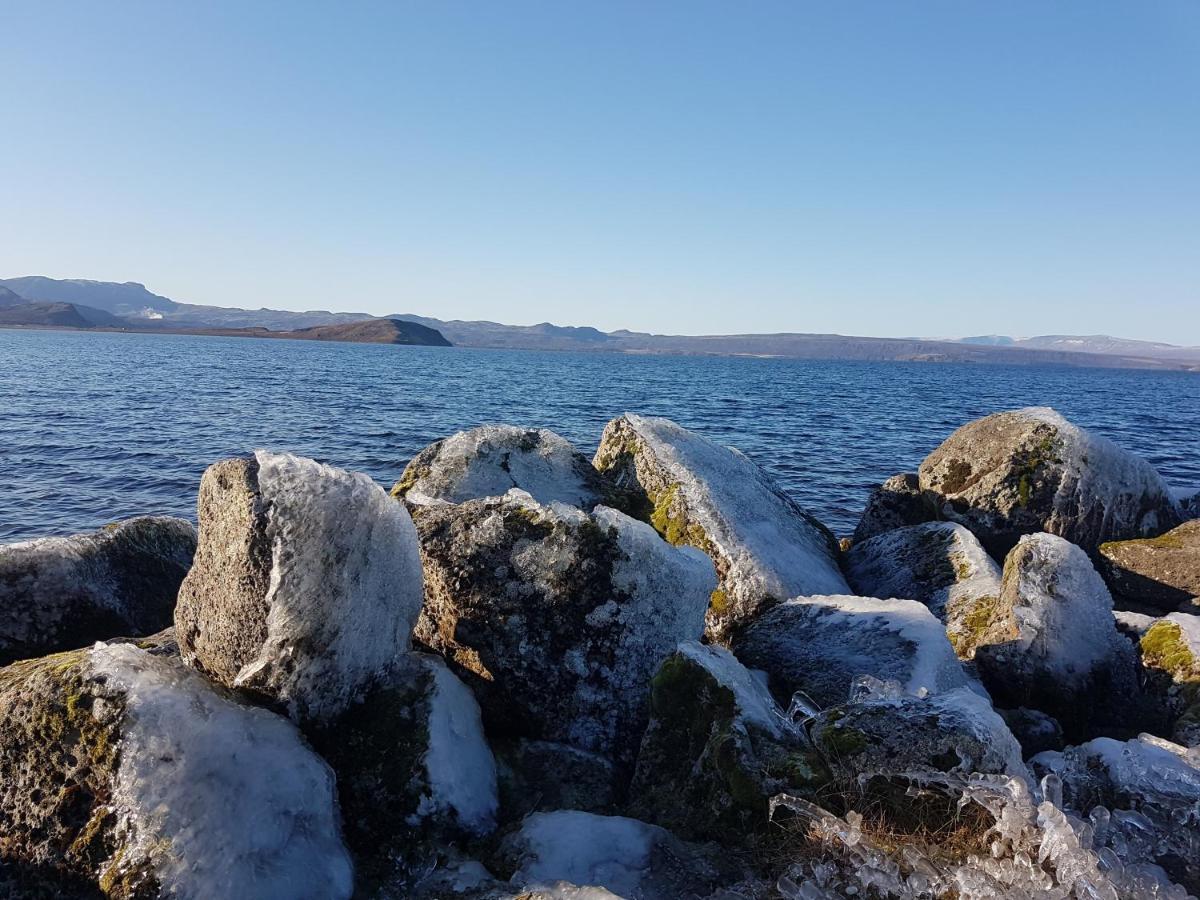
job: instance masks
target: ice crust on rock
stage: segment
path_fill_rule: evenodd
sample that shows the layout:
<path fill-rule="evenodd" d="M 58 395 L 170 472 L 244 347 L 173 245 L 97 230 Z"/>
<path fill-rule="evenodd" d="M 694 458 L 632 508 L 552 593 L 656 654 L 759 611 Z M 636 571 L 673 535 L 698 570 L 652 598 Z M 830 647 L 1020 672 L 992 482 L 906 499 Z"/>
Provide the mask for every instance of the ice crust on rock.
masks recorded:
<path fill-rule="evenodd" d="M 877 597 L 900 597 L 922 602 L 942 621 L 950 623 L 958 611 L 972 608 L 980 601 L 999 597 L 1001 568 L 986 552 L 975 536 L 961 525 L 949 522 L 932 522 L 891 530 L 852 547 L 844 559 L 848 580 L 858 594 Z"/>
<path fill-rule="evenodd" d="M 941 516 L 969 527 L 993 553 L 1005 553 L 1021 535 L 1045 531 L 1065 538 L 1091 551 L 1105 541 L 1151 536 L 1178 524 L 1178 508 L 1160 474 L 1144 460 L 1100 436 L 1075 426 L 1051 408 L 1034 407 L 990 415 L 960 427 L 919 466 L 920 489 L 928 496 L 937 498 Z"/>
<path fill-rule="evenodd" d="M 845 596 L 821 596 L 792 599 L 773 608 L 754 622 L 734 641 L 733 651 L 745 665 L 768 672 L 775 695 L 790 698 L 795 691 L 802 691 L 820 706 L 833 706 L 845 700 L 856 677 L 865 674 L 881 680 L 897 681 L 908 694 L 936 693 L 965 686 L 968 681 L 940 622 L 924 605 L 914 600 Z"/>
<path fill-rule="evenodd" d="M 784 717 L 767 688 L 727 650 L 718 646 L 701 644 L 695 640 L 679 643 L 678 651 L 704 669 L 721 685 L 733 693 L 737 714 L 734 725 L 745 731 L 747 724 L 761 729 L 777 739 L 784 735 Z"/>
<path fill-rule="evenodd" d="M 666 419 L 628 414 L 609 423 L 595 458 L 596 467 L 611 476 L 620 488 L 642 490 L 653 510 L 650 517 L 657 530 L 672 543 L 697 545 L 714 559 L 720 580 L 709 616 L 710 631 L 717 636 L 781 599 L 805 595 L 850 593 L 838 566 L 836 544 L 830 532 L 781 491 L 762 469 L 737 450 L 722 446 Z"/>
<path fill-rule="evenodd" d="M 325 721 L 345 710 L 363 689 L 386 675 L 410 645 L 410 634 L 422 603 L 421 561 L 416 533 L 408 512 L 365 475 L 344 471 L 300 457 L 259 450 L 252 460 L 233 460 L 210 467 L 201 486 L 201 537 L 196 563 L 184 583 L 176 613 L 177 632 L 184 658 L 221 682 L 259 692 L 284 704 L 296 721 Z M 229 524 L 235 506 L 249 508 L 244 518 Z M 241 487 L 225 483 L 231 466 L 236 468 Z"/>
<path fill-rule="evenodd" d="M 333 772 L 307 746 L 293 724 L 266 710 L 243 706 L 217 694 L 201 676 L 175 660 L 146 653 L 129 644 L 98 645 L 89 653 L 92 670 L 125 696 L 126 723 L 122 733 L 119 765 L 112 804 L 128 843 L 120 862 L 121 867 L 149 863 L 166 896 L 182 898 L 247 897 L 284 900 L 350 897 L 353 889 L 353 867 L 341 839 Z"/>
<path fill-rule="evenodd" d="M 716 580 L 710 560 L 696 549 L 671 547 L 644 523 L 601 505 L 590 514 L 562 504 L 540 504 L 524 491 L 510 490 L 504 497 L 419 508 L 416 515 L 426 562 L 427 601 L 416 633 L 422 641 L 456 663 L 481 702 L 485 720 L 513 736 L 564 742 L 600 754 L 630 757 L 634 753 L 644 719 L 648 680 L 680 641 L 701 636 L 705 609 Z"/>
<path fill-rule="evenodd" d="M 167 517 L 143 516 L 115 523 L 95 531 L 66 537 L 51 537 L 0 545 L 0 666 L 16 658 L 27 658 L 88 645 L 94 641 L 121 636 L 139 636 L 158 631 L 170 624 L 179 586 L 191 564 L 196 544 L 196 528 L 185 520 Z"/>
<path fill-rule="evenodd" d="M 425 761 L 429 792 L 422 800 L 419 812 L 422 816 L 452 810 L 459 825 L 469 831 L 482 835 L 494 826 L 498 807 L 496 763 L 484 734 L 479 708 L 472 692 L 451 672 L 440 658 L 422 655 L 422 662 L 432 673 L 433 683 L 428 724 L 429 741 Z"/>
<path fill-rule="evenodd" d="M 410 503 L 422 505 L 441 502 L 460 503 L 469 500 L 503 495 L 513 488 L 524 490 L 541 503 L 557 502 L 589 510 L 606 499 L 604 481 L 588 459 L 566 440 L 551 430 L 502 425 L 485 425 L 454 434 L 423 449 L 407 467 L 393 492 Z"/>

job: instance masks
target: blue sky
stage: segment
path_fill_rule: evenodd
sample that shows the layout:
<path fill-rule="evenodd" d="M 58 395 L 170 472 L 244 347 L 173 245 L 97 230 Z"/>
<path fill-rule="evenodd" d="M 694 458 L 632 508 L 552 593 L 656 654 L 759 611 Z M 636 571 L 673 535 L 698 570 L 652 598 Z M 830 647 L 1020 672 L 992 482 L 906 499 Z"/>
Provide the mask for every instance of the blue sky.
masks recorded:
<path fill-rule="evenodd" d="M 178 300 L 225 305 L 345 309 L 690 333 L 782 330 L 879 335 L 1109 333 L 1200 345 L 1200 2 L 1022 2 L 352 3 L 61 3 L 0 1 L 0 273 L 140 281 Z"/>

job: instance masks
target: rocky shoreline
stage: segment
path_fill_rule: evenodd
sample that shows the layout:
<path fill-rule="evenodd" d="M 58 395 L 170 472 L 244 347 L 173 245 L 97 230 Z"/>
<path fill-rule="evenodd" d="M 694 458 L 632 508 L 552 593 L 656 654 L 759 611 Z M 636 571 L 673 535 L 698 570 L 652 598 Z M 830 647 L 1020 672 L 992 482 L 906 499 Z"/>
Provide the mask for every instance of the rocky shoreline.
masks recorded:
<path fill-rule="evenodd" d="M 390 496 L 368 477 L 266 450 L 212 464 L 198 496 L 199 531 L 182 520 L 143 516 L 85 535 L 0 545 L 0 897 L 350 898 L 819 900 L 823 898 L 1182 898 L 1200 894 L 1200 531 L 1195 498 L 1174 498 L 1149 464 L 1044 408 L 996 413 L 958 428 L 914 472 L 891 477 L 873 493 L 852 539 L 840 542 L 746 457 L 666 420 L 627 414 L 608 423 L 592 460 L 550 430 L 488 425 L 435 442 L 399 471 Z"/>

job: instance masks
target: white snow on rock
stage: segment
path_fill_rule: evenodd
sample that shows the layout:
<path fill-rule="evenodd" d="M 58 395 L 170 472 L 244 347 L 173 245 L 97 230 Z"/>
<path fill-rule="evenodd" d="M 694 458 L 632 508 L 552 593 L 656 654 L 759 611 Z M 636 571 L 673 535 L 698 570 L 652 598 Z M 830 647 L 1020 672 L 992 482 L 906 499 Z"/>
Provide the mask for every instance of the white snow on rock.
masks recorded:
<path fill-rule="evenodd" d="M 855 677 L 866 674 L 881 680 L 898 682 L 906 693 L 917 695 L 947 691 L 967 685 L 968 680 L 940 622 L 927 607 L 913 600 L 844 596 L 819 596 L 792 599 L 766 612 L 734 642 L 734 653 L 747 665 L 767 672 L 775 686 L 788 693 L 801 689 L 820 705 L 831 705 L 845 701 Z"/>
<path fill-rule="evenodd" d="M 946 622 L 947 610 L 970 604 L 984 597 L 999 597 L 1001 568 L 986 552 L 976 537 L 962 525 L 949 522 L 932 522 L 889 531 L 854 546 L 846 556 L 847 577 L 858 592 L 868 596 L 906 598 L 924 603 L 940 619 Z"/>
<path fill-rule="evenodd" d="M 722 578 L 722 585 L 736 604 L 745 601 L 756 608 L 765 598 L 780 599 L 802 595 L 850 593 L 838 565 L 831 536 L 774 485 L 768 475 L 740 451 L 719 445 L 666 419 L 627 414 L 624 419 L 649 451 L 686 508 L 688 522 L 699 527 L 713 550 Z"/>
<path fill-rule="evenodd" d="M 746 723 L 754 725 L 775 737 L 781 737 L 783 733 L 783 714 L 761 680 L 743 665 L 725 648 L 713 645 L 705 645 L 695 641 L 688 641 L 679 643 L 678 651 L 703 668 L 721 685 L 733 693 L 740 720 L 734 724 L 745 730 Z"/>
<path fill-rule="evenodd" d="M 353 866 L 341 839 L 333 772 L 305 743 L 292 723 L 264 709 L 242 706 L 217 694 L 200 675 L 174 659 L 152 655 L 129 644 L 97 645 L 89 652 L 92 670 L 125 695 L 127 720 L 123 729 L 113 806 L 130 844 L 120 862 L 131 866 L 149 862 L 166 896 L 198 900 L 220 897 L 252 897 L 258 900 L 299 900 L 350 897 L 353 890 Z"/>
<path fill-rule="evenodd" d="M 440 657 L 421 655 L 422 662 L 432 672 L 433 684 L 428 725 L 429 741 L 425 764 L 431 794 L 421 799 L 420 816 L 452 810 L 460 827 L 477 834 L 487 833 L 494 825 L 498 804 L 496 763 L 484 734 L 479 707 L 472 692 L 447 667 Z"/>
<path fill-rule="evenodd" d="M 1116 628 L 1111 597 L 1105 584 L 1082 549 L 1055 535 L 1041 533 L 1022 537 L 1013 554 L 1027 552 L 1016 572 L 1019 603 L 1012 608 L 1018 635 L 1014 643 L 1023 663 L 1065 683 L 1076 683 L 1130 652 L 1128 641 L 1122 638 Z"/>
<path fill-rule="evenodd" d="M 568 441 L 552 431 L 504 425 L 486 425 L 457 433 L 429 447 L 414 460 L 417 469 L 414 480 L 404 496 L 408 502 L 421 505 L 445 502 L 460 503 L 469 500 L 503 495 L 513 488 L 521 489 L 543 504 L 555 502 L 590 509 L 601 499 L 596 489 L 599 478 L 589 461 Z"/>
<path fill-rule="evenodd" d="M 1107 783 L 1082 792 L 1076 785 L 1076 792 L 1091 796 L 1091 790 L 1133 798 L 1150 803 L 1183 803 L 1189 805 L 1200 803 L 1200 749 L 1191 749 L 1148 734 L 1143 734 L 1132 740 L 1124 741 L 1101 737 L 1064 751 L 1047 751 L 1032 758 L 1031 762 L 1035 767 L 1058 774 L 1069 789 L 1072 783 L 1096 779 L 1102 771 Z"/>
<path fill-rule="evenodd" d="M 411 631 L 423 604 L 422 571 L 416 530 L 406 510 L 366 476 L 330 467 L 305 458 L 259 450 L 255 455 L 259 465 L 258 481 L 273 543 L 273 560 L 267 597 L 267 637 L 257 655 L 238 673 L 235 684 L 253 687 L 269 684 L 270 692 L 286 703 L 293 717 L 324 719 L 343 711 L 361 687 L 392 668 L 398 654 L 409 648 Z"/>
<path fill-rule="evenodd" d="M 523 860 L 510 882 L 526 889 L 566 888 L 570 886 L 601 888 L 621 897 L 637 898 L 642 878 L 649 866 L 653 848 L 667 834 L 662 828 L 624 817 L 606 816 L 571 810 L 531 814 L 525 819 L 515 842 L 523 848 Z M 589 894 L 569 894 L 562 895 L 583 898 Z"/>
<path fill-rule="evenodd" d="M 1114 610 L 1113 615 L 1117 627 L 1120 632 L 1137 641 L 1158 621 L 1158 617 L 1124 610 Z"/>

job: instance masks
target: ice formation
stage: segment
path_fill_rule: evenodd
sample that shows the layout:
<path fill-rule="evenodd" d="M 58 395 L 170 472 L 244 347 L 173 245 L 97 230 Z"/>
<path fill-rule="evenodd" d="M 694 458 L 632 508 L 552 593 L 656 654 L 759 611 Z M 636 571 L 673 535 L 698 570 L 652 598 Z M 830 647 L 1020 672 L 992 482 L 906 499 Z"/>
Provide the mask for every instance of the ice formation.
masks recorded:
<path fill-rule="evenodd" d="M 126 848 L 119 862 L 123 868 L 149 864 L 166 896 L 198 900 L 219 897 L 253 897 L 262 900 L 293 900 L 350 897 L 353 890 L 353 867 L 341 839 L 333 772 L 309 749 L 292 723 L 263 709 L 242 706 L 217 694 L 200 675 L 173 659 L 149 654 L 129 644 L 97 645 L 90 653 L 91 669 L 125 696 L 126 711 L 113 803 Z"/>
<path fill-rule="evenodd" d="M 975 536 L 960 524 L 949 522 L 932 522 L 889 531 L 854 546 L 846 556 L 847 577 L 857 592 L 868 596 L 905 598 L 922 602 L 941 620 L 946 621 L 948 611 L 1000 593 L 1001 568 L 986 552 Z"/>
<path fill-rule="evenodd" d="M 484 734 L 478 705 L 473 694 L 447 667 L 439 657 L 423 656 L 422 661 L 432 673 L 433 681 L 428 728 L 429 742 L 425 762 L 430 794 L 422 798 L 420 815 L 452 809 L 458 824 L 466 830 L 479 834 L 489 831 L 494 824 L 498 806 L 496 764 Z"/>
<path fill-rule="evenodd" d="M 721 685 L 733 693 L 739 718 L 735 724 L 744 730 L 747 723 L 753 725 L 776 737 L 780 737 L 785 730 L 791 730 L 783 714 L 762 682 L 747 669 L 725 648 L 689 641 L 680 643 L 678 647 L 679 652 L 703 668 Z"/>
<path fill-rule="evenodd" d="M 410 646 L 410 632 L 422 606 L 422 571 L 417 536 L 408 512 L 365 475 L 343 471 L 298 456 L 257 451 L 259 487 L 267 514 L 267 532 L 272 541 L 272 565 L 267 596 L 267 636 L 256 656 L 238 673 L 235 684 L 268 690 L 287 704 L 294 718 L 325 719 L 344 710 L 359 689 L 393 667 L 396 657 Z"/>
<path fill-rule="evenodd" d="M 895 599 L 886 600 L 854 596 L 819 596 L 794 599 L 774 607 L 750 625 L 734 643 L 734 652 L 746 665 L 767 671 L 775 685 L 788 695 L 800 689 L 823 707 L 843 702 L 855 677 L 865 673 L 882 680 L 897 680 L 906 692 L 914 695 L 949 690 L 967 685 L 967 678 L 947 638 L 944 627 L 924 605 L 913 600 Z"/>
<path fill-rule="evenodd" d="M 860 813 L 850 812 L 842 818 L 804 799 L 780 795 L 772 799 L 772 816 L 781 808 L 790 810 L 826 850 L 819 860 L 796 864 L 776 884 L 785 900 L 832 900 L 863 895 L 900 900 L 939 898 L 973 900 L 1187 900 L 1187 890 L 1173 883 L 1159 866 L 1144 861 L 1140 847 L 1130 844 L 1108 810 L 1098 806 L 1084 819 L 1063 809 L 1056 776 L 1047 777 L 1035 794 L 1022 779 L 982 775 L 960 776 L 923 773 L 912 775 L 910 792 L 917 795 L 927 792 L 958 798 L 960 807 L 976 804 L 986 810 L 994 822 L 985 835 L 986 851 L 950 859 L 933 844 L 937 838 L 906 843 L 891 836 L 886 844 L 874 840 Z"/>
<path fill-rule="evenodd" d="M 533 814 L 524 819 L 517 840 L 524 848 L 524 858 L 511 883 L 525 889 L 552 887 L 557 883 L 567 882 L 572 885 L 602 888 L 619 896 L 632 898 L 639 896 L 639 886 L 655 845 L 668 834 L 662 829 L 633 819 L 568 810 Z"/>
<path fill-rule="evenodd" d="M 553 431 L 502 425 L 486 425 L 455 434 L 426 448 L 410 464 L 400 482 L 406 500 L 417 505 L 444 502 L 457 503 L 472 499 L 501 496 L 514 488 L 522 489 L 542 504 L 556 502 L 589 509 L 602 499 L 598 486 L 600 478 L 588 459 L 580 454 L 573 445 Z"/>

